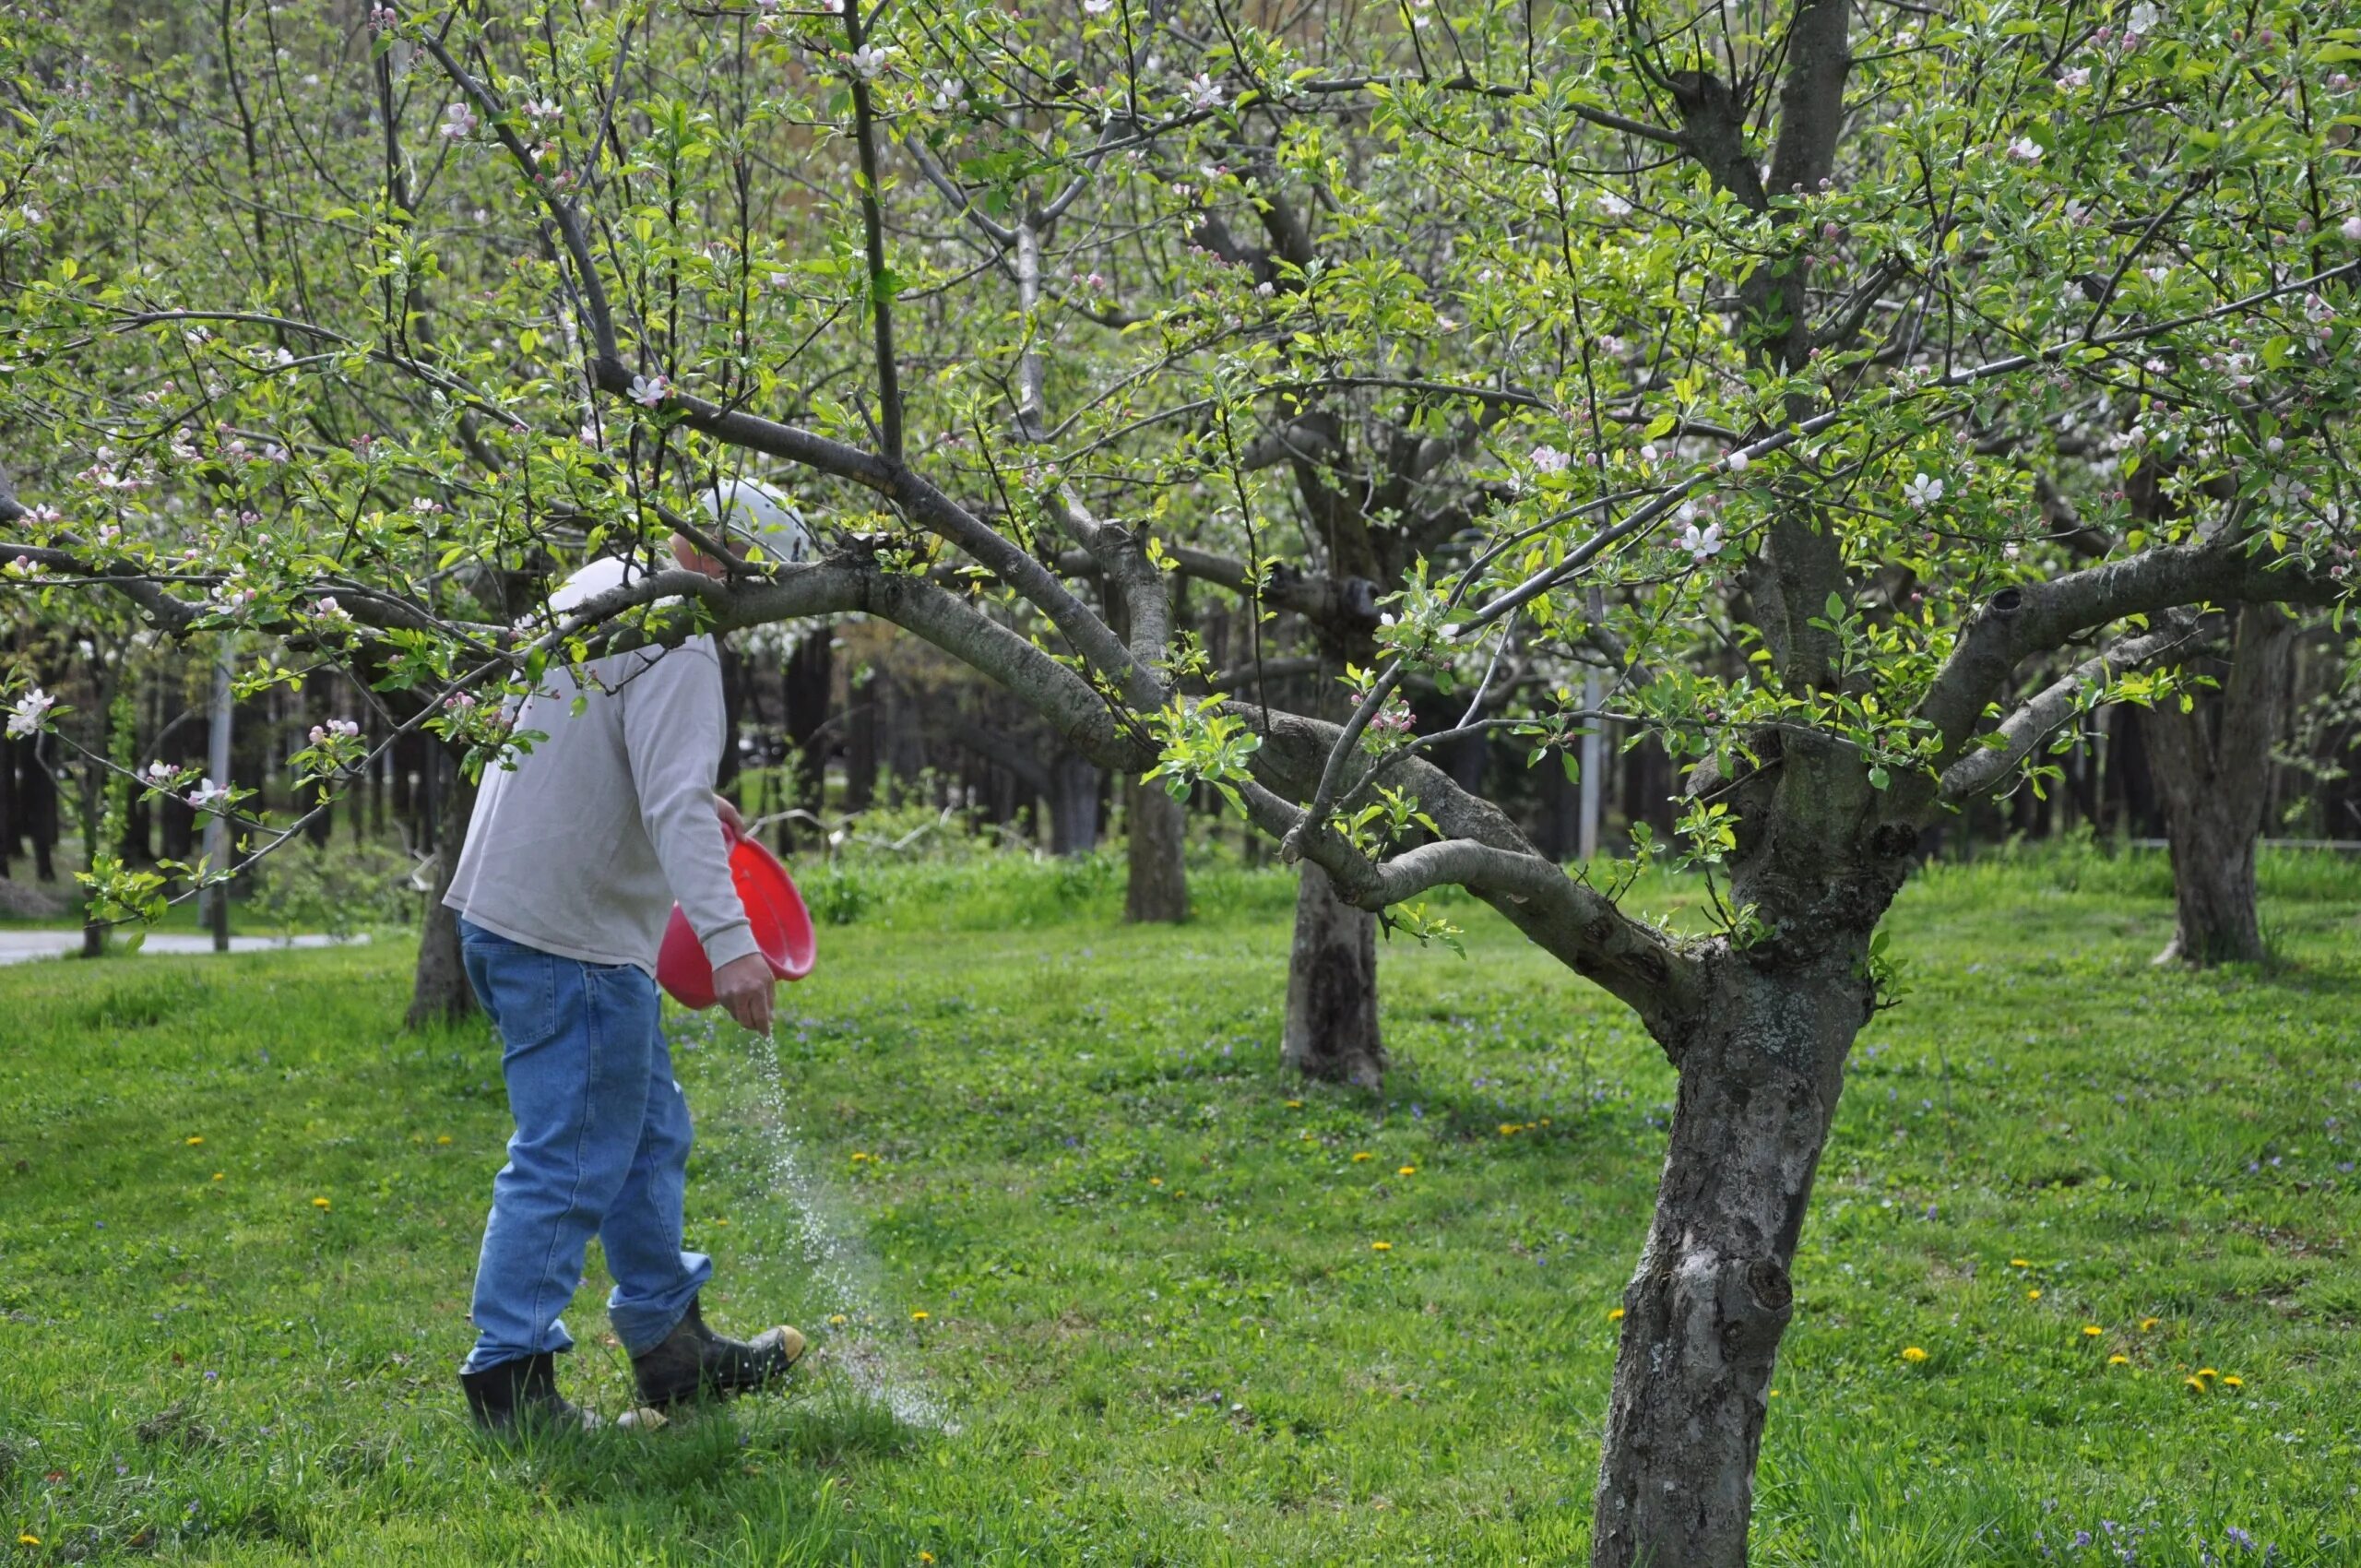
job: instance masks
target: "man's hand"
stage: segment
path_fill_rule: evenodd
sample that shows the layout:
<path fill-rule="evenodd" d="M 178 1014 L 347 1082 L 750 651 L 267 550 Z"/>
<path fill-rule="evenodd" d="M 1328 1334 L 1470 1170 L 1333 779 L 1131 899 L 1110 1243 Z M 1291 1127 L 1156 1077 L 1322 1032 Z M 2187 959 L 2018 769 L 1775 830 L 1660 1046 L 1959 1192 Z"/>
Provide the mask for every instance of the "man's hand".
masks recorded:
<path fill-rule="evenodd" d="M 735 837 L 743 837 L 747 831 L 745 823 L 740 812 L 727 798 L 716 793 L 713 798 L 717 814 L 726 829 Z"/>
<path fill-rule="evenodd" d="M 766 959 L 758 954 L 747 955 L 723 965 L 715 971 L 713 983 L 716 999 L 742 1028 L 767 1038 L 771 1035 L 776 980 Z"/>

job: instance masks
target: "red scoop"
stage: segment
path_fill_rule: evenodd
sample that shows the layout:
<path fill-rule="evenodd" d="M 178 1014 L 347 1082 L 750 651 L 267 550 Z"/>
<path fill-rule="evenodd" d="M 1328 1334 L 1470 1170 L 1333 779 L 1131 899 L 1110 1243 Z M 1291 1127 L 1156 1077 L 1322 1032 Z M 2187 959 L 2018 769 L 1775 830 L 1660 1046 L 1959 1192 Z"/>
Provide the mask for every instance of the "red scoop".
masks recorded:
<path fill-rule="evenodd" d="M 733 883 L 764 957 L 778 979 L 796 981 L 811 972 L 816 958 L 815 935 L 809 913 L 785 866 L 759 841 L 738 837 L 726 829 Z M 686 1008 L 702 1009 L 715 1004 L 712 964 L 683 911 L 676 904 L 659 951 L 656 977 L 666 991 Z"/>

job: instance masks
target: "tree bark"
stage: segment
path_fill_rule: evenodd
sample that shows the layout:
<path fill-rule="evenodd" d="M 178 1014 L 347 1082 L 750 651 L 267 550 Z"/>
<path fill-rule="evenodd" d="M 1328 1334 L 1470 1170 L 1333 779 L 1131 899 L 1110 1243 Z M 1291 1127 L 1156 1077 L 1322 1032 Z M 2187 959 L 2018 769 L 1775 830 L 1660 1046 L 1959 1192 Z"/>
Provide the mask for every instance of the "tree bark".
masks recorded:
<path fill-rule="evenodd" d="M 1180 923 L 1187 919 L 1189 907 L 1185 863 L 1186 802 L 1174 799 L 1158 786 L 1126 779 L 1127 873 L 1126 920 L 1134 922 Z"/>
<path fill-rule="evenodd" d="M 1049 765 L 1052 852 L 1060 856 L 1080 856 L 1091 854 L 1097 847 L 1101 770 L 1087 759 L 1074 752 L 1062 752 Z"/>
<path fill-rule="evenodd" d="M 1307 861 L 1301 870 L 1292 945 L 1282 1045 L 1282 1062 L 1310 1077 L 1378 1089 L 1387 1064 L 1377 1014 L 1374 916 L 1339 899 L 1326 872 Z"/>
<path fill-rule="evenodd" d="M 1688 1039 L 1673 1042 L 1680 1072 L 1677 1105 L 1651 1231 L 1623 1301 L 1625 1314 L 1607 1422 L 1594 1523 L 1593 1568 L 1743 1568 L 1753 1483 L 1776 1351 L 1792 1313 L 1791 1265 L 1851 1042 L 1869 1013 L 1864 940 L 1840 944 L 1798 968 L 1759 968 L 1743 954 L 1726 959 Z"/>
<path fill-rule="evenodd" d="M 455 777 L 446 789 L 439 791 L 442 817 L 433 890 L 423 918 L 411 1000 L 406 1016 L 406 1027 L 415 1029 L 439 1024 L 464 1022 L 476 1013 L 476 1000 L 465 971 L 457 926 L 457 913 L 443 904 L 470 819 L 478 790 L 462 777 Z M 430 753 L 430 766 L 442 760 Z"/>
<path fill-rule="evenodd" d="M 2267 956 L 2257 914 L 2256 849 L 2265 813 L 2271 747 L 2280 737 L 2290 682 L 2296 623 L 2274 607 L 2256 605 L 2239 611 L 2233 650 L 2218 693 L 2200 695 L 2187 714 L 2173 700 L 2143 715 L 2151 766 L 2163 811 L 2174 873 L 2177 919 L 2175 934 L 2157 960 L 2204 967 L 2225 962 L 2261 962 Z"/>
<path fill-rule="evenodd" d="M 784 724 L 794 769 L 795 804 L 817 818 L 824 808 L 826 758 L 830 743 L 828 731 L 834 688 L 833 630 L 825 627 L 806 635 L 794 647 L 784 664 L 782 673 Z M 780 825 L 784 843 L 788 826 Z"/>

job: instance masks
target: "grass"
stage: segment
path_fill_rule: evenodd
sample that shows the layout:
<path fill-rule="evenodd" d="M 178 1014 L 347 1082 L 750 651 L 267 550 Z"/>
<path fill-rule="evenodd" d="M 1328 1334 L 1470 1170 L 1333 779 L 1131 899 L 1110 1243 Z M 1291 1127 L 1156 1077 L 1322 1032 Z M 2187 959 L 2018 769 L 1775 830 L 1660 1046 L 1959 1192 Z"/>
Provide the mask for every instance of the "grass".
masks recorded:
<path fill-rule="evenodd" d="M 1383 1103 L 1289 1084 L 1274 1066 L 1289 885 L 1269 873 L 1203 873 L 1193 924 L 1124 930 L 1111 869 L 977 865 L 842 873 L 817 975 L 788 995 L 777 1054 L 689 1023 L 680 1069 L 701 1123 L 689 1228 L 721 1266 L 707 1306 L 725 1326 L 792 1317 L 822 1351 L 798 1391 L 639 1432 L 497 1447 L 468 1431 L 453 1377 L 482 1208 L 507 1128 L 493 1049 L 480 1031 L 404 1036 L 400 946 L 196 959 L 144 956 L 0 971 L 0 1562 L 668 1564 L 1567 1562 L 1582 1554 L 1619 1298 L 1643 1232 L 1673 1082 L 1658 1052 L 1616 1007 L 1468 909 L 1468 956 L 1390 945 L 1382 983 L 1396 1070 Z M 2284 963 L 2271 974 L 2153 971 L 2171 909 L 2151 869 L 2049 856 L 1935 869 L 1892 916 L 1910 993 L 1864 1035 L 1815 1200 L 1764 1449 L 1755 1561 L 1889 1568 L 1977 1563 L 2322 1564 L 2361 1562 L 2361 1270 L 2351 1256 L 2361 1097 L 2361 872 L 2316 859 L 2267 861 L 2265 915 Z M 596 1256 L 563 1374 L 570 1393 L 620 1409 L 628 1372 L 606 1338 Z M 881 1384 L 922 1392 L 952 1427 L 898 1421 L 874 1395 Z M 801 1192 L 836 1244 L 814 1249 L 787 1193 Z"/>

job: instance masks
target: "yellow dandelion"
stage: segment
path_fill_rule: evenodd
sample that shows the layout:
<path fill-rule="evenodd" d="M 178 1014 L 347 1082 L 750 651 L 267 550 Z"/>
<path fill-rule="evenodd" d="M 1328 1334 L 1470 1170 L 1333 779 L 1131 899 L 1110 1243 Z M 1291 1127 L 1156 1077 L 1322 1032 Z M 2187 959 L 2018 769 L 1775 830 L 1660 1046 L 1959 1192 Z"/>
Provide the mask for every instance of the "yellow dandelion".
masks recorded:
<path fill-rule="evenodd" d="M 924 1310 L 916 1310 L 910 1314 L 913 1322 L 923 1322 L 929 1320 L 931 1313 Z"/>
<path fill-rule="evenodd" d="M 222 1182 L 225 1178 L 225 1173 L 218 1171 L 212 1174 L 211 1180 L 215 1182 Z"/>
<path fill-rule="evenodd" d="M 2184 1387 L 2200 1394 L 2206 1392 L 2208 1385 L 2199 1377 L 2191 1376 L 2184 1379 Z"/>
<path fill-rule="evenodd" d="M 1538 1125 L 1545 1128 L 1551 1126 L 1552 1123 L 1550 1118 L 1545 1117 L 1540 1119 Z"/>
<path fill-rule="evenodd" d="M 1305 1102 L 1300 1099 L 1289 1099 L 1284 1102 L 1287 1109 L 1303 1109 Z"/>
<path fill-rule="evenodd" d="M 452 1144 L 453 1140 L 451 1136 L 447 1134 L 438 1135 L 435 1141 L 438 1146 L 448 1146 Z"/>
<path fill-rule="evenodd" d="M 2142 1332 L 2153 1331 L 2159 1324 L 2161 1320 L 2153 1316 L 2142 1319 L 2139 1325 Z"/>
<path fill-rule="evenodd" d="M 2224 1386 L 2233 1388 L 2240 1388 L 2244 1386 L 2242 1378 L 2235 1374 L 2225 1375 L 2221 1380 Z"/>
<path fill-rule="evenodd" d="M 1626 1310 L 1622 1307 L 1619 1306 L 1609 1310 L 1607 1314 L 1608 1322 L 1619 1322 L 1626 1316 Z"/>
<path fill-rule="evenodd" d="M 1768 1397 L 1773 1398 L 1780 1397 L 1780 1392 L 1777 1388 L 1773 1388 L 1768 1391 Z"/>
<path fill-rule="evenodd" d="M 41 1538 L 30 1533 L 21 1533 L 18 1538 L 19 1545 L 30 1547 L 39 1547 L 42 1543 Z"/>
<path fill-rule="evenodd" d="M 2107 1362 L 2108 1366 L 2130 1365 L 2130 1360 L 2127 1355 L 2117 1353 L 2109 1357 Z"/>
<path fill-rule="evenodd" d="M 2027 1301 L 2038 1301 L 2043 1294 L 2039 1289 L 2032 1289 L 2027 1290 L 2026 1295 Z"/>
<path fill-rule="evenodd" d="M 1162 1178 L 1149 1178 L 1149 1185 L 1161 1187 L 1164 1183 Z"/>
<path fill-rule="evenodd" d="M 832 1325 L 843 1325 L 848 1321 L 846 1314 L 840 1313 L 830 1314 L 828 1321 Z"/>
<path fill-rule="evenodd" d="M 1374 1158 L 1373 1154 L 1368 1151 L 1357 1151 L 1351 1157 L 1352 1161 L 1357 1163 L 1369 1161 Z"/>
<path fill-rule="evenodd" d="M 2092 1324 L 2085 1324 L 2082 1331 L 2082 1335 L 2087 1337 L 2096 1337 L 2102 1335 L 2103 1330 L 2099 1325 Z"/>
<path fill-rule="evenodd" d="M 206 1140 L 200 1135 L 187 1137 L 184 1144 L 188 1146 L 201 1146 Z"/>
<path fill-rule="evenodd" d="M 2029 1261 L 2022 1258 L 2011 1258 L 2010 1266 L 2021 1269 L 2029 1268 L 2031 1265 Z"/>
<path fill-rule="evenodd" d="M 1369 1243 L 1372 1252 L 1391 1252 L 1393 1243 L 1384 1241 L 1375 1241 Z"/>
<path fill-rule="evenodd" d="M 1923 1348 L 1914 1345 L 1904 1348 L 1901 1352 L 1902 1359 L 1906 1362 L 1916 1364 L 1926 1361 L 1928 1358 L 1928 1353 Z"/>
<path fill-rule="evenodd" d="M 872 1157 L 867 1152 L 856 1151 L 851 1154 L 850 1158 L 852 1162 L 862 1162 L 870 1160 Z"/>
<path fill-rule="evenodd" d="M 2199 1368 L 2195 1375 L 2200 1378 L 2209 1380 L 2217 1379 L 2220 1375 L 2216 1369 L 2207 1366 Z"/>
<path fill-rule="evenodd" d="M 1518 1124 L 1512 1123 L 1505 1123 L 1499 1125 L 1499 1132 L 1501 1135 L 1505 1136 L 1513 1135 L 1522 1130 Z"/>
<path fill-rule="evenodd" d="M 318 1209 L 326 1210 L 330 1208 L 331 1205 L 330 1200 L 325 1196 L 316 1196 L 311 1200 L 312 1206 Z"/>
<path fill-rule="evenodd" d="M 1397 1169 L 1397 1175 L 1406 1177 L 1415 1175 L 1418 1169 L 1414 1165 L 1405 1165 Z"/>

